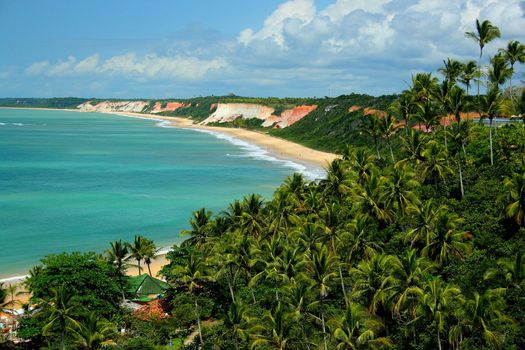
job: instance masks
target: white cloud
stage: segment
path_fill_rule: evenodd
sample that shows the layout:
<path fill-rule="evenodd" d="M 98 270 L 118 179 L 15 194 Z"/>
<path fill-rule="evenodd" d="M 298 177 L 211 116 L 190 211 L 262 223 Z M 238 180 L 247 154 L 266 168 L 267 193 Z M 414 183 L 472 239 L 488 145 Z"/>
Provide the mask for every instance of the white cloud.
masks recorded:
<path fill-rule="evenodd" d="M 26 74 L 31 76 L 40 74 L 44 72 L 49 65 L 49 62 L 47 61 L 41 61 L 39 62 L 35 62 L 25 69 L 25 72 Z"/>
<path fill-rule="evenodd" d="M 133 53 L 123 55 L 110 57 L 101 63 L 98 53 L 79 61 L 74 56 L 70 56 L 65 60 L 58 61 L 57 63 L 51 64 L 47 61 L 34 63 L 26 69 L 26 73 L 30 75 L 44 74 L 48 76 L 65 76 L 78 75 L 90 73 L 116 75 L 141 79 L 181 79 L 192 80 L 201 79 L 206 76 L 209 72 L 227 67 L 229 63 L 223 58 L 216 58 L 207 60 L 194 57 L 178 56 L 171 57 L 165 56 L 160 56 L 153 54 L 140 57 Z"/>

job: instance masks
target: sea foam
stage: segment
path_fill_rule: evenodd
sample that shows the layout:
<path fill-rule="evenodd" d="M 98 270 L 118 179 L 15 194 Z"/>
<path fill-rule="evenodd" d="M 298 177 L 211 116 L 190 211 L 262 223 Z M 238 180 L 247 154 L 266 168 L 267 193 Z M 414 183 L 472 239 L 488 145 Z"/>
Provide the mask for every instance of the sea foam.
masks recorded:
<path fill-rule="evenodd" d="M 274 156 L 269 152 L 258 146 L 239 139 L 226 134 L 214 131 L 202 129 L 190 129 L 195 131 L 209 134 L 214 136 L 219 139 L 224 140 L 242 149 L 243 152 L 240 156 L 246 157 L 278 163 L 289 168 L 293 169 L 297 172 L 301 173 L 309 180 L 315 180 L 324 177 L 325 173 L 324 169 L 315 167 L 309 167 L 291 160 L 278 158 Z M 227 154 L 227 156 L 233 157 L 236 155 Z"/>

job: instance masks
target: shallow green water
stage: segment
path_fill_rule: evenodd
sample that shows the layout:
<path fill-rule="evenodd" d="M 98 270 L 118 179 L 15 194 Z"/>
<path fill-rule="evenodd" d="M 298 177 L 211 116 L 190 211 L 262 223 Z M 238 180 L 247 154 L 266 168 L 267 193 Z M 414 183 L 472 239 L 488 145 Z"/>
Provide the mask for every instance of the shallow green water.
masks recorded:
<path fill-rule="evenodd" d="M 230 138 L 189 130 L 158 127 L 159 122 L 102 114 L 59 111 L 12 110 L 0 109 L 0 239 L 2 246 L 0 257 L 0 277 L 24 274 L 45 255 L 62 251 L 87 250 L 103 251 L 113 239 L 130 240 L 136 234 L 142 234 L 155 240 L 158 246 L 168 246 L 180 240 L 179 231 L 188 227 L 188 220 L 192 211 L 204 206 L 216 213 L 225 208 L 232 200 L 252 192 L 260 193 L 268 197 L 284 178 L 302 167 L 294 163 L 277 161 L 258 148 Z"/>

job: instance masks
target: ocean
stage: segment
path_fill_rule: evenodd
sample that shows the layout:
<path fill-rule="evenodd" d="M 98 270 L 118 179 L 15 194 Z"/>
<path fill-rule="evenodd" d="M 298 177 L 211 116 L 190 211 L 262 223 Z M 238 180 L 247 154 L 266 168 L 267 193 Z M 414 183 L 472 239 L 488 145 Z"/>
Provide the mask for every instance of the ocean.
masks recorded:
<path fill-rule="evenodd" d="M 251 193 L 258 193 L 269 199 L 280 183 L 295 171 L 300 171 L 310 178 L 322 176 L 322 169 L 307 167 L 289 160 L 280 160 L 255 145 L 215 132 L 167 127 L 166 122 L 104 114 L 46 110 L 0 109 L 0 240 L 2 247 L 0 258 L 0 278 L 23 275 L 45 255 L 67 251 L 103 251 L 108 248 L 109 242 L 120 239 L 130 241 L 137 233 L 154 240 L 158 247 L 168 247 L 183 240 L 179 233 L 188 227 L 192 211 L 204 207 L 216 214 L 225 209 L 230 202 Z"/>

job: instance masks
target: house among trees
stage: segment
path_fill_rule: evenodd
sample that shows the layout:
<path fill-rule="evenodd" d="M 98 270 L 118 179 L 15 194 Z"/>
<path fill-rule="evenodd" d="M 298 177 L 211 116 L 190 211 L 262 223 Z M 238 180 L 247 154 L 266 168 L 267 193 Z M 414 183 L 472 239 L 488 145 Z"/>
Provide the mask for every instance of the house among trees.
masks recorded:
<path fill-rule="evenodd" d="M 141 303 L 147 303 L 152 301 L 158 299 L 163 296 L 166 290 L 170 287 L 169 284 L 159 279 L 152 277 L 146 273 L 141 275 L 128 278 L 128 282 L 129 287 L 127 293 L 131 301 Z"/>

